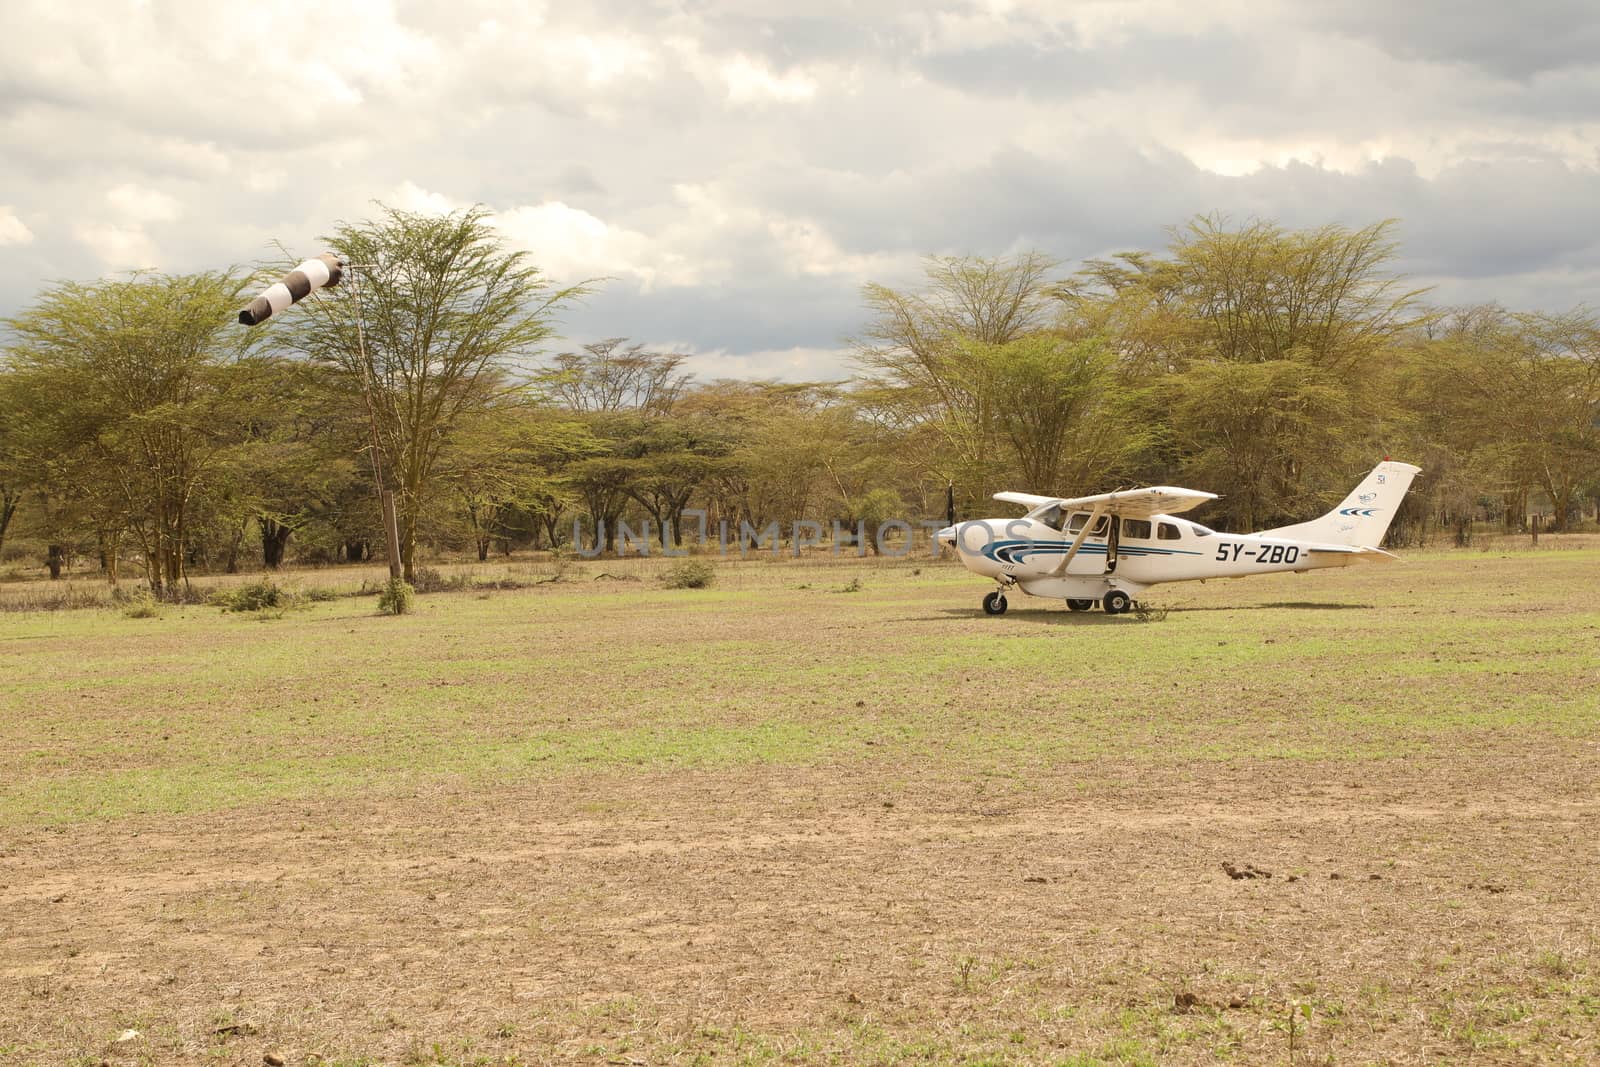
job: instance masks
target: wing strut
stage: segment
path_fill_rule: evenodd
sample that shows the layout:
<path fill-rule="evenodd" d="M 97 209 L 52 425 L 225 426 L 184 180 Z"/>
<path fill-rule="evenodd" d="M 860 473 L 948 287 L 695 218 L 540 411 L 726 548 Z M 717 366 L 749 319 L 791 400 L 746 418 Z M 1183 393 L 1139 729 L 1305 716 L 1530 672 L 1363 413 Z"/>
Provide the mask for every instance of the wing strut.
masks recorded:
<path fill-rule="evenodd" d="M 1095 526 L 1108 508 L 1104 502 L 1096 505 L 1059 564 L 1049 572 L 1049 577 L 1060 577 L 1065 574 L 1068 566 L 1078 552 L 1089 533 Z"/>

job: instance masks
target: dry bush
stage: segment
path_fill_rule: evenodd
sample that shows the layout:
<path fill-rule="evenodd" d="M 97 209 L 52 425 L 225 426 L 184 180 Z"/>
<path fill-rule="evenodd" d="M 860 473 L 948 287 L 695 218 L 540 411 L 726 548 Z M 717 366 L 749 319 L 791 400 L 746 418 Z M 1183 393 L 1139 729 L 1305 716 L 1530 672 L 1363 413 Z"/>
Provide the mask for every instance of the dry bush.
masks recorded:
<path fill-rule="evenodd" d="M 662 576 L 662 581 L 668 589 L 696 589 L 708 587 L 714 582 L 716 575 L 715 567 L 710 563 L 700 560 L 684 560 L 667 569 Z"/>

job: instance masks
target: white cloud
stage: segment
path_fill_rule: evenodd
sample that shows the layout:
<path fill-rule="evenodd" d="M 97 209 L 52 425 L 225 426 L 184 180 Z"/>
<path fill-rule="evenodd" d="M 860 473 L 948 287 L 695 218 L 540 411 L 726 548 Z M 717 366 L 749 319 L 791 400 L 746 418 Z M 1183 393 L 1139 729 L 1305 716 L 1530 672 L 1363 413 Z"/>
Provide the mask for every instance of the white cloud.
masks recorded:
<path fill-rule="evenodd" d="M 137 225 L 154 222 L 169 222 L 178 218 L 180 213 L 179 203 L 175 198 L 160 191 L 129 183 L 115 186 L 106 193 L 106 201 L 117 215 L 128 222 Z"/>
<path fill-rule="evenodd" d="M 728 97 L 731 101 L 745 103 L 766 101 L 793 102 L 808 100 L 816 95 L 818 84 L 815 79 L 800 71 L 791 71 L 778 75 L 764 64 L 740 55 L 720 66 L 720 74 L 725 84 Z"/>
<path fill-rule="evenodd" d="M 468 203 L 454 200 L 442 194 L 424 189 L 408 179 L 395 189 L 383 202 L 398 210 L 418 214 L 441 216 L 470 207 Z"/>
<path fill-rule="evenodd" d="M 34 239 L 34 234 L 16 215 L 10 205 L 0 205 L 0 246 L 30 244 Z"/>
<path fill-rule="evenodd" d="M 821 381 L 846 379 L 853 373 L 851 349 L 801 346 L 740 352 L 718 349 L 699 351 L 688 345 L 667 343 L 647 345 L 650 349 L 685 353 L 684 367 L 702 380 L 725 378 L 774 378 L 785 381 Z"/>
<path fill-rule="evenodd" d="M 589 277 L 633 277 L 647 290 L 659 284 L 673 286 L 694 285 L 700 280 L 695 268 L 684 256 L 660 246 L 642 233 L 611 225 L 590 213 L 555 200 L 536 205 L 519 207 L 497 214 L 492 222 L 512 244 L 531 253 L 535 262 L 550 275 L 565 283 Z"/>
<path fill-rule="evenodd" d="M 718 371 L 805 377 L 863 323 L 860 283 L 915 284 L 922 253 L 995 254 L 1035 246 L 1064 260 L 1164 242 L 1163 227 L 1210 209 L 1304 225 L 1401 217 L 1409 269 L 1440 284 L 1440 299 L 1501 294 L 1509 305 L 1563 307 L 1591 294 L 1600 259 L 1595 216 L 1600 174 L 1600 8 L 1574 0 L 1458 12 L 1444 0 L 1407 5 L 1351 0 L 1336 17 L 1287 0 L 902 0 L 664 4 L 508 5 L 498 0 L 457 0 L 438 5 L 356 0 L 314 12 L 289 0 L 258 0 L 248 18 L 272 33 L 243 33 L 237 8 L 194 0 L 122 5 L 111 19 L 92 5 L 13 0 L 0 4 L 0 191 L 0 316 L 29 302 L 43 279 L 154 265 L 187 271 L 273 255 L 273 242 L 308 250 L 341 222 L 372 217 L 374 200 L 429 213 L 490 204 L 501 232 L 561 282 L 597 276 L 616 278 L 565 317 L 577 336 L 680 337 Z M 1556 38 L 1526 28 L 1562 24 Z"/>
<path fill-rule="evenodd" d="M 74 236 L 91 250 L 104 267 L 118 270 L 155 268 L 160 266 L 160 256 L 156 245 L 140 227 L 113 223 L 79 223 L 73 227 Z"/>
<path fill-rule="evenodd" d="M 916 257 L 903 254 L 881 253 L 860 254 L 845 252 L 833 237 L 814 221 L 781 217 L 768 223 L 767 228 L 776 240 L 783 254 L 782 263 L 790 273 L 810 275 L 843 275 L 862 283 L 875 277 L 904 272 L 908 258 L 914 261 Z"/>
<path fill-rule="evenodd" d="M 563 284 L 599 277 L 634 279 L 647 291 L 658 285 L 679 286 L 697 284 L 701 279 L 693 264 L 683 255 L 637 231 L 608 223 L 589 212 L 556 199 L 537 204 L 517 206 L 495 212 L 488 221 L 512 247 L 529 253 L 542 271 Z M 470 206 L 466 201 L 423 188 L 408 179 L 387 198 L 385 202 L 401 210 L 436 215 L 462 210 Z"/>

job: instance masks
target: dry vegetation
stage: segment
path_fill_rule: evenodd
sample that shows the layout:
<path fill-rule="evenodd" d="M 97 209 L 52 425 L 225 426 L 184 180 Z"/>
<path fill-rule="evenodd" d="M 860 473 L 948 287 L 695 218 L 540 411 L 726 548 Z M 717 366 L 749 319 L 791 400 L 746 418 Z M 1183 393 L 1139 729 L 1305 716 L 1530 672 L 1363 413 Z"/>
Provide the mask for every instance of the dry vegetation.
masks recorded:
<path fill-rule="evenodd" d="M 0 1063 L 515 1063 L 1590 1062 L 1600 1057 L 1600 904 L 1595 827 L 1600 756 L 1600 551 L 1547 537 L 1539 550 L 1418 554 L 1406 565 L 1158 590 L 1167 618 L 1148 624 L 1024 599 L 1002 620 L 977 613 L 983 583 L 928 560 L 720 564 L 711 589 L 665 589 L 662 561 L 585 563 L 560 576 L 546 563 L 475 569 L 470 589 L 422 596 L 415 616 L 376 618 L 371 599 L 338 596 L 265 619 L 177 605 L 140 619 L 110 609 L 0 616 Z M 369 574 L 337 570 L 290 582 L 352 593 Z M 12 603 L 38 590 L 0 587 Z"/>

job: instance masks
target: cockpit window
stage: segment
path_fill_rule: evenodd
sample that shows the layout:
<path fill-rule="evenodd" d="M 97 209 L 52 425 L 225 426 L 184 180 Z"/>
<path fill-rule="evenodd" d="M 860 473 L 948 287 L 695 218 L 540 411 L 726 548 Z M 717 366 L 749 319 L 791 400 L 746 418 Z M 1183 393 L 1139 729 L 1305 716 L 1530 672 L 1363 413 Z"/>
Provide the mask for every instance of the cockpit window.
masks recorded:
<path fill-rule="evenodd" d="M 1175 540 L 1180 539 L 1180 533 L 1178 529 L 1174 524 L 1165 522 L 1160 522 L 1157 529 L 1158 539 L 1165 540 Z"/>
<path fill-rule="evenodd" d="M 1062 510 L 1059 505 L 1052 505 L 1035 515 L 1036 520 L 1057 530 L 1061 529 L 1062 517 Z"/>

